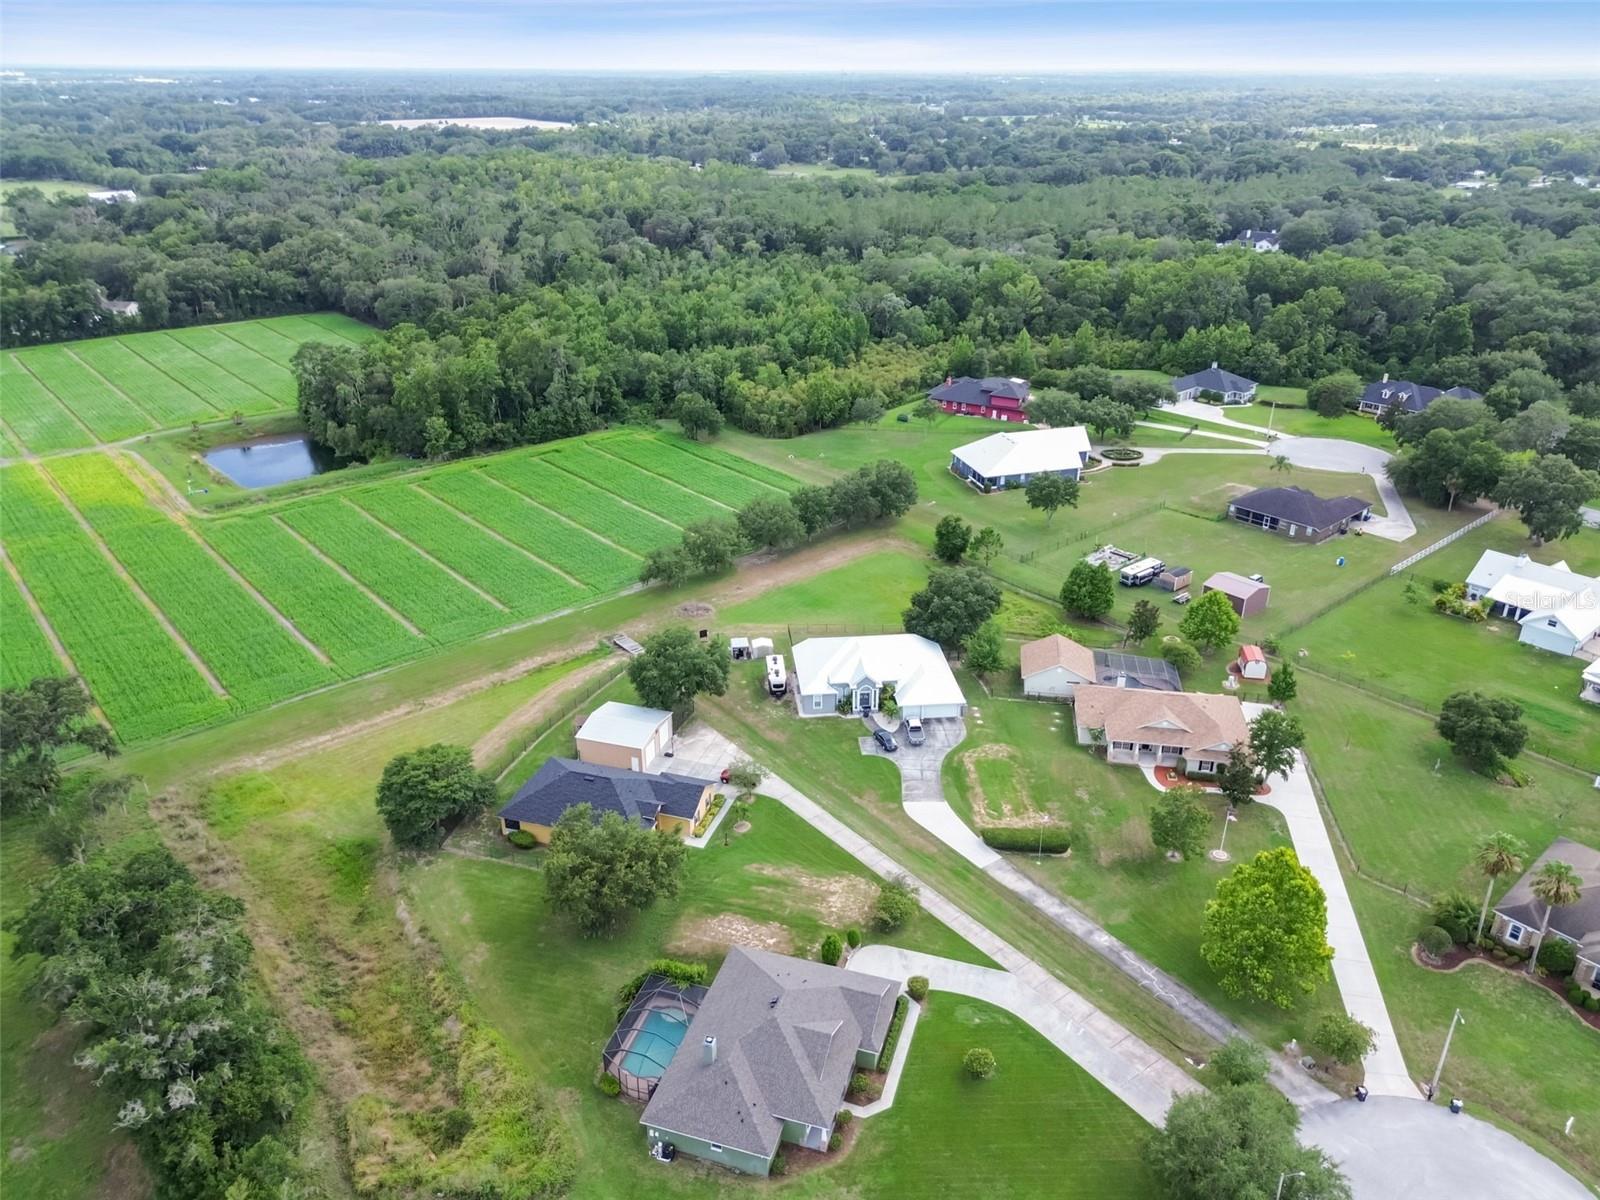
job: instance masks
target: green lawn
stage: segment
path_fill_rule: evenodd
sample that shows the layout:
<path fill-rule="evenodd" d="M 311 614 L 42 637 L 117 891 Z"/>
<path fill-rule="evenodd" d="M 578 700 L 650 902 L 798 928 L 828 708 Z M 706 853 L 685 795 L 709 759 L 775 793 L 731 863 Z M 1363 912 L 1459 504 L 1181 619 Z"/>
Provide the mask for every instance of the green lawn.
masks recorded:
<path fill-rule="evenodd" d="M 895 1107 L 863 1124 L 855 1148 L 843 1163 L 794 1185 L 798 1195 L 939 1196 L 1013 1200 L 1043 1196 L 1092 1198 L 1149 1197 L 1156 1187 L 1140 1158 L 1149 1127 L 1036 1032 L 1006 1012 L 981 1002 L 937 992 L 931 994 L 917 1027 Z M 997 1056 L 998 1072 L 988 1081 L 972 1081 L 961 1068 L 962 1055 L 975 1045 L 990 1049 Z"/>
<path fill-rule="evenodd" d="M 1545 562 L 1567 558 L 1576 571 L 1600 570 L 1600 533 L 1589 531 L 1547 547 L 1535 547 L 1523 537 L 1523 526 L 1513 518 L 1495 520 L 1422 562 L 1402 576 L 1384 580 L 1305 627 L 1291 634 L 1285 652 L 1309 651 L 1306 661 L 1411 698 L 1435 711 L 1449 694 L 1471 687 L 1521 703 L 1531 733 L 1530 747 L 1576 764 L 1600 764 L 1600 721 L 1593 706 L 1578 699 L 1583 662 L 1520 644 L 1516 624 L 1499 618 L 1478 625 L 1433 612 L 1431 580 L 1462 581 L 1485 549 L 1530 553 Z M 1405 601 L 1406 580 L 1415 579 L 1424 593 L 1419 604 Z"/>
<path fill-rule="evenodd" d="M 1264 404 L 1223 410 L 1227 417 L 1285 437 L 1315 437 L 1348 440 L 1376 447 L 1393 452 L 1397 448 L 1393 435 L 1371 418 L 1348 412 L 1330 420 L 1304 407 L 1304 393 L 1298 389 L 1264 387 L 1258 390 L 1263 399 L 1274 399 L 1279 405 L 1296 404 L 1301 406 L 1271 408 Z M 1277 393 L 1289 393 L 1288 399 Z"/>
<path fill-rule="evenodd" d="M 1070 708 L 1045 702 L 983 697 L 968 685 L 974 711 L 967 721 L 968 737 L 943 767 L 946 796 L 969 823 L 976 808 L 1000 818 L 1036 810 L 1072 827 L 1075 841 L 1069 857 L 1011 855 L 1014 865 L 1080 907 L 1127 944 L 1188 984 L 1201 996 L 1271 1046 L 1306 1037 L 1323 1014 L 1339 1007 L 1337 986 L 1330 981 L 1290 1012 L 1229 998 L 1213 983 L 1213 974 L 1198 953 L 1203 906 L 1231 866 L 1204 859 L 1172 865 L 1149 843 L 1148 813 L 1158 795 L 1138 769 L 1110 765 L 1075 742 Z M 1250 805 L 1227 833 L 1227 847 L 1236 864 L 1264 849 L 1291 844 L 1280 814 L 1265 805 Z M 1208 797 L 1214 820 L 1209 846 L 1221 838 L 1223 805 L 1219 797 Z M 998 795 L 990 782 L 1010 787 Z"/>
<path fill-rule="evenodd" d="M 1410 948 L 1418 926 L 1418 911 L 1374 885 L 1354 880 L 1349 889 L 1408 1065 L 1416 1078 L 1431 1078 L 1454 1010 L 1459 1007 L 1467 1023 L 1456 1030 L 1441 1085 L 1442 1099 L 1459 1094 L 1472 1112 L 1502 1125 L 1592 1182 L 1600 1178 L 1600 1124 L 1593 1119 L 1595 1107 L 1594 1063 L 1600 1060 L 1600 1036 L 1574 1016 L 1565 1000 L 1493 966 L 1474 963 L 1450 974 L 1423 969 L 1411 959 Z M 1561 1132 L 1567 1119 L 1577 1116 L 1571 1137 Z"/>
<path fill-rule="evenodd" d="M 1177 430 L 1140 424 L 1128 437 L 1116 439 L 1114 444 L 1142 448 L 1195 448 L 1236 450 L 1245 454 L 1260 453 L 1256 449 L 1232 438 L 1246 438 L 1252 436 L 1244 431 L 1225 429 L 1193 421 L 1185 417 L 1157 413 L 1150 418 L 1160 424 L 1181 427 Z M 1192 432 L 1184 432 L 1192 425 L 1196 426 Z"/>
<path fill-rule="evenodd" d="M 803 581 L 780 587 L 723 609 L 717 616 L 729 625 L 744 628 L 763 628 L 781 635 L 786 626 L 802 625 L 823 626 L 832 623 L 858 630 L 868 626 L 901 627 L 902 616 L 910 596 L 924 585 L 934 561 L 905 552 L 885 551 Z"/>

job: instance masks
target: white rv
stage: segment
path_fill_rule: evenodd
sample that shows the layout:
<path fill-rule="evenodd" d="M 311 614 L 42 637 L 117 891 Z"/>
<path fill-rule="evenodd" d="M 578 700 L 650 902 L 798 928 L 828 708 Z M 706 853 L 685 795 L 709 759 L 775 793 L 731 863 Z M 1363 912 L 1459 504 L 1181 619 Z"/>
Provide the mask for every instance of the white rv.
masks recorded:
<path fill-rule="evenodd" d="M 1132 587 L 1144 586 L 1157 577 L 1165 568 L 1164 561 L 1151 557 L 1145 557 L 1130 563 L 1120 571 L 1120 581 L 1122 585 Z"/>
<path fill-rule="evenodd" d="M 770 654 L 765 657 L 768 691 L 772 696 L 780 697 L 786 694 L 787 688 L 787 675 L 783 656 L 778 654 Z"/>

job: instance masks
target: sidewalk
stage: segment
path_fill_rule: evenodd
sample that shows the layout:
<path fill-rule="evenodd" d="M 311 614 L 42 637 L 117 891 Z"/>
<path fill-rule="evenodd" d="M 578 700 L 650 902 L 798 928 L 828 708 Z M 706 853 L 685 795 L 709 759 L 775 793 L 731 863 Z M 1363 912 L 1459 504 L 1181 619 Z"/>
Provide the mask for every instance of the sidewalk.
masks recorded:
<path fill-rule="evenodd" d="M 1236 442 L 1252 448 L 1265 449 L 1269 444 L 1263 436 L 1247 438 L 1238 435 L 1219 433 L 1204 429 L 1191 430 L 1187 427 L 1146 420 L 1137 420 L 1134 425 L 1186 434 L 1193 434 L 1215 440 Z M 1229 422 L 1229 426 L 1240 427 L 1239 423 Z"/>
<path fill-rule="evenodd" d="M 921 1015 L 921 1005 L 907 997 L 906 1013 L 892 1061 L 887 1070 L 883 1089 L 878 1099 L 868 1104 L 844 1103 L 844 1107 L 859 1118 L 871 1117 L 889 1109 L 894 1103 L 917 1025 Z M 889 973 L 873 963 L 863 964 L 858 961 L 873 947 L 865 947 L 852 953 L 846 966 L 871 974 L 885 975 Z M 912 971 L 904 975 L 892 976 L 902 980 L 920 972 Z"/>
<path fill-rule="evenodd" d="M 1179 1094 L 1201 1090 L 1198 1082 L 1048 972 L 1044 967 L 999 937 L 778 776 L 769 774 L 760 791 L 786 806 L 882 878 L 906 877 L 919 891 L 923 908 L 1005 969 L 993 974 L 1015 976 L 1018 998 L 1030 994 L 1041 1007 L 1034 1014 L 1062 1033 L 1076 1062 L 1142 1116 L 1159 1124 L 1172 1100 Z M 729 760 L 745 757 L 736 745 L 712 730 Z M 947 978 L 953 967 L 937 967 Z M 905 974 L 927 973 L 913 969 Z"/>
<path fill-rule="evenodd" d="M 1075 907 L 1023 874 L 1013 863 L 984 843 L 945 801 L 940 771 L 930 768 L 929 758 L 941 759 L 960 742 L 960 736 L 934 744 L 934 726 L 954 726 L 953 732 L 965 729 L 961 721 L 930 721 L 930 745 L 921 748 L 921 758 L 900 763 L 904 779 L 902 811 L 951 849 L 1084 944 L 1190 1024 L 1218 1042 L 1250 1035 L 1170 974 L 1148 961 Z M 1275 1053 L 1270 1055 L 1272 1083 L 1301 1109 L 1333 1100 L 1335 1096 L 1298 1066 Z"/>
<path fill-rule="evenodd" d="M 1284 815 L 1298 860 L 1316 876 L 1327 897 L 1328 939 L 1335 951 L 1332 967 L 1347 1013 L 1373 1029 L 1377 1036 L 1375 1048 L 1364 1060 L 1366 1085 L 1372 1094 L 1417 1099 L 1421 1097 L 1406 1065 L 1333 848 L 1304 765 L 1304 757 L 1296 751 L 1296 765 L 1286 780 L 1274 776 L 1269 783 L 1270 791 L 1257 801 L 1274 807 Z M 1252 719 L 1269 706 L 1245 704 L 1246 713 Z"/>

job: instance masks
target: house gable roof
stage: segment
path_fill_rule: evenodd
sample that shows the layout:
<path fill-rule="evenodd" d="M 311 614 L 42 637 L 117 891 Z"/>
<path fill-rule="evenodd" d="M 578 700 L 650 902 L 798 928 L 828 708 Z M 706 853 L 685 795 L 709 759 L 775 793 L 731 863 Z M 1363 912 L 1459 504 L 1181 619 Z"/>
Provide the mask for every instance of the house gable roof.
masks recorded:
<path fill-rule="evenodd" d="M 809 638 L 793 646 L 794 674 L 801 695 L 817 695 L 870 682 L 876 686 L 894 683 L 896 701 L 900 706 L 965 705 L 964 696 L 938 644 L 921 636 L 903 633 L 854 637 Z"/>
<path fill-rule="evenodd" d="M 1303 488 L 1292 486 L 1257 489 L 1232 501 L 1230 507 L 1258 513 L 1311 529 L 1326 528 L 1345 520 L 1359 517 L 1371 509 L 1371 502 L 1350 496 L 1324 499 Z"/>
<path fill-rule="evenodd" d="M 900 987 L 896 981 L 742 946 L 733 946 L 691 1022 L 681 1048 L 663 1074 L 641 1118 L 641 1123 L 670 1133 L 716 1143 L 768 1158 L 778 1149 L 784 1119 L 828 1128 L 836 1115 L 859 1050 L 878 1051 L 883 1045 Z M 714 1061 L 705 1062 L 705 1038 L 716 1038 Z"/>
<path fill-rule="evenodd" d="M 1525 555 L 1513 555 L 1486 549 L 1467 576 L 1466 585 L 1488 601 L 1530 611 L 1521 624 L 1541 623 L 1552 617 L 1574 637 L 1583 642 L 1600 631 L 1600 580 L 1572 572 L 1564 560 L 1549 564 L 1538 563 Z"/>
<path fill-rule="evenodd" d="M 1028 381 L 1020 378 L 988 377 L 981 379 L 964 376 L 951 379 L 929 390 L 927 394 L 934 401 L 1014 409 L 1021 409 L 1029 397 Z"/>
<path fill-rule="evenodd" d="M 672 715 L 668 711 L 608 700 L 592 712 L 577 733 L 577 738 L 633 748 L 643 747 L 657 728 Z"/>
<path fill-rule="evenodd" d="M 1102 729 L 1108 741 L 1149 741 L 1179 746 L 1185 751 L 1201 750 L 1225 753 L 1248 739 L 1248 725 L 1237 697 L 1202 693 L 1169 693 L 1140 689 L 1087 685 L 1075 689 L 1075 723 L 1087 729 Z"/>
<path fill-rule="evenodd" d="M 1600 935 L 1600 851 L 1567 838 L 1558 838 L 1536 859 L 1501 899 L 1494 911 L 1508 919 L 1536 929 L 1544 918 L 1545 905 L 1533 895 L 1532 883 L 1540 868 L 1549 861 L 1562 861 L 1572 866 L 1580 878 L 1580 897 L 1576 904 L 1551 909 L 1549 929 L 1581 944 L 1588 943 Z"/>
<path fill-rule="evenodd" d="M 1215 361 L 1210 367 L 1195 373 L 1173 379 L 1171 385 L 1174 391 L 1180 392 L 1192 389 L 1210 390 L 1226 394 L 1230 392 L 1249 392 L 1256 388 L 1257 382 L 1220 368 Z"/>
<path fill-rule="evenodd" d="M 1366 385 L 1360 403 L 1385 408 L 1398 404 L 1406 412 L 1421 411 L 1442 394 L 1438 388 L 1405 380 L 1390 380 L 1386 378 Z"/>
<path fill-rule="evenodd" d="M 713 781 L 672 774 L 648 774 L 565 758 L 549 758 L 500 811 L 500 817 L 538 825 L 554 825 L 568 809 L 587 802 L 598 816 L 606 812 L 617 812 L 631 823 L 653 828 L 659 813 L 686 819 L 694 817 L 704 792 Z"/>
<path fill-rule="evenodd" d="M 1075 676 L 1078 682 L 1092 682 L 1096 677 L 1095 655 L 1090 649 L 1062 635 L 1053 634 L 1024 644 L 1020 649 L 1020 674 L 1024 680 L 1048 670 L 1060 668 Z"/>
<path fill-rule="evenodd" d="M 1041 472 L 1081 469 L 1091 447 L 1087 432 L 1081 425 L 1056 428 L 997 433 L 954 449 L 951 454 L 979 475 L 988 478 L 1017 475 L 1029 475 Z"/>

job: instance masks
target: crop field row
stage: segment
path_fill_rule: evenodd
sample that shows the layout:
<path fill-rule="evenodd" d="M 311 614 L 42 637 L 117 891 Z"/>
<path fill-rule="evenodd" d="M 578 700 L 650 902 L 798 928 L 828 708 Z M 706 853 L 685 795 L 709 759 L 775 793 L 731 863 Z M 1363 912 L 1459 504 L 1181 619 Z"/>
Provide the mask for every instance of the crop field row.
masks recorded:
<path fill-rule="evenodd" d="M 3 532 L 7 553 L 55 629 L 91 691 L 119 734 L 127 741 L 158 736 L 217 718 L 229 709 L 96 548 L 33 466 L 8 467 L 0 477 L 5 496 Z M 13 636 L 9 628 L 4 635 L 9 650 Z"/>
<path fill-rule="evenodd" d="M 133 437 L 145 432 L 224 418 L 238 411 L 251 415 L 291 408 L 295 402 L 295 385 L 290 363 L 299 345 L 309 340 L 353 346 L 376 332 L 338 314 L 316 314 L 118 336 L 27 348 L 0 356 L 0 382 L 4 395 L 0 416 L 9 431 L 0 453 L 11 458 L 21 452 L 46 453 Z"/>
<path fill-rule="evenodd" d="M 702 461 L 719 465 L 784 493 L 791 493 L 801 486 L 800 481 L 761 463 L 692 441 L 675 438 L 666 443 Z"/>
<path fill-rule="evenodd" d="M 366 512 L 516 612 L 546 612 L 572 604 L 586 595 L 586 590 L 474 526 L 441 501 L 409 486 L 391 486 L 364 491 L 351 499 Z"/>
<path fill-rule="evenodd" d="M 549 563 L 602 593 L 625 586 L 636 579 L 641 561 L 560 518 L 478 470 L 441 472 L 421 483 L 424 490 Z"/>
<path fill-rule="evenodd" d="M 576 476 L 654 512 L 671 515 L 674 522 L 686 526 L 707 519 L 725 519 L 734 515 L 731 508 L 587 446 L 578 444 L 547 452 L 540 456 L 548 462 Z"/>
<path fill-rule="evenodd" d="M 53 460 L 49 470 L 64 492 L 105 543 L 110 552 L 166 616 L 235 700 L 246 708 L 293 695 L 330 681 L 330 671 L 259 602 L 237 583 L 194 538 L 147 503 L 139 489 L 104 455 L 85 455 Z"/>
<path fill-rule="evenodd" d="M 483 468 L 485 474 L 569 519 L 590 528 L 604 538 L 640 555 L 678 540 L 682 529 L 664 517 L 657 517 L 622 502 L 615 494 L 551 464 L 545 455 L 512 455 L 497 460 Z"/>
<path fill-rule="evenodd" d="M 633 437 L 616 437 L 596 441 L 595 448 L 669 480 L 678 485 L 737 509 L 758 498 L 773 498 L 784 494 L 716 461 L 689 453 L 659 438 Z"/>
<path fill-rule="evenodd" d="M 443 641 L 480 632 L 509 621 L 507 616 L 354 507 L 338 499 L 320 499 L 285 509 L 280 515 L 284 521 L 428 636 Z"/>
<path fill-rule="evenodd" d="M 360 591 L 270 516 L 256 515 L 202 523 L 201 529 L 210 545 L 330 658 L 340 674 L 356 674 L 388 664 L 418 651 L 420 639 L 408 632 L 391 615 Z"/>
<path fill-rule="evenodd" d="M 35 678 L 63 673 L 43 630 L 37 623 L 9 570 L 0 567 L 0 628 L 5 629 L 5 643 L 0 658 L 0 687 L 22 686 Z"/>
<path fill-rule="evenodd" d="M 140 741 L 253 709 L 453 643 L 612 594 L 636 581 L 643 553 L 678 540 L 683 522 L 732 511 L 665 478 L 667 474 L 732 495 L 778 494 L 737 472 L 736 458 L 708 448 L 698 456 L 665 439 L 634 434 L 596 439 L 603 449 L 575 443 L 523 451 L 273 503 L 266 508 L 213 517 L 178 518 L 143 484 L 133 456 L 75 455 L 5 468 L 5 551 L 122 740 Z M 62 669 L 21 591 L 10 576 L 0 581 L 0 675 L 11 684 Z"/>

